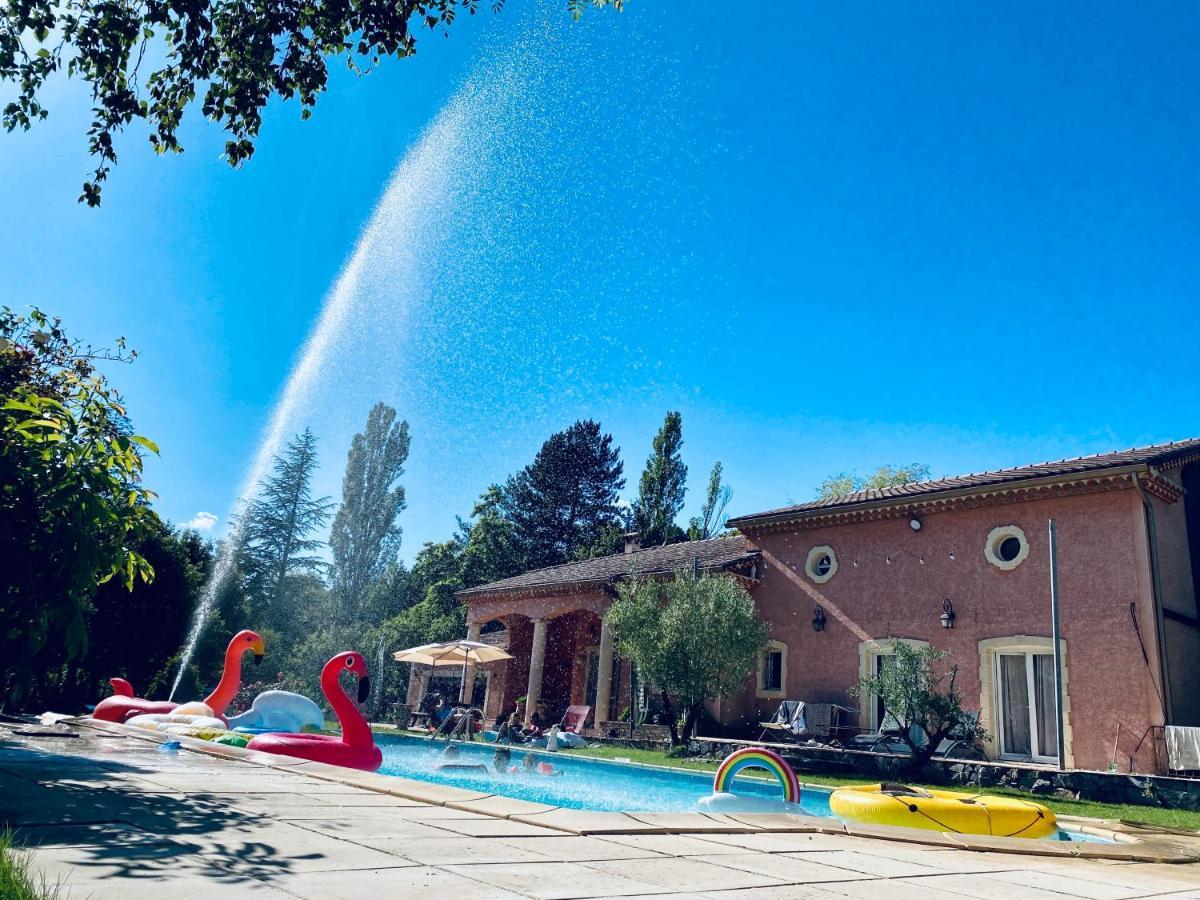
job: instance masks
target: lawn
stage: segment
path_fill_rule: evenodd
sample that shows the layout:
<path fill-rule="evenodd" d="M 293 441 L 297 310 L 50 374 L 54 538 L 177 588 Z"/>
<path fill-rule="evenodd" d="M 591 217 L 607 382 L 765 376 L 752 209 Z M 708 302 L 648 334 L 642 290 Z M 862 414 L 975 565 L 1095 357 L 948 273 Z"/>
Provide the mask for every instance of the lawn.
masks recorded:
<path fill-rule="evenodd" d="M 0 832 L 0 897 L 4 900 L 56 900 L 61 894 L 61 886 L 47 884 L 43 878 L 31 871 L 30 860 L 26 854 L 20 854 L 14 851 L 11 832 Z"/>
<path fill-rule="evenodd" d="M 1200 812 L 1167 809 L 1156 807 L 1043 797 L 1036 798 L 1058 814 L 1120 820 L 1163 827 L 1200 831 Z M 661 751 L 643 750 L 614 746 L 594 746 L 567 752 L 574 756 L 587 756 L 605 759 L 623 758 L 633 762 L 702 771 L 716 771 L 719 760 L 705 759 L 674 758 Z M 835 787 L 878 783 L 879 779 L 861 775 L 838 775 L 797 773 L 802 781 Z M 972 792 L 993 795 L 1029 797 L 1027 793 L 1007 788 L 995 787 L 971 788 Z"/>

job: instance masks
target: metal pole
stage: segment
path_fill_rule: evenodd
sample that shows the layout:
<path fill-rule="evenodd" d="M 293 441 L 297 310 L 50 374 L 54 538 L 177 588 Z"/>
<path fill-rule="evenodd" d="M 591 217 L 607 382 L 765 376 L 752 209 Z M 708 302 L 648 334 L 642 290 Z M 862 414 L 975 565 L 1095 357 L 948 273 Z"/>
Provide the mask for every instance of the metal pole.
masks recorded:
<path fill-rule="evenodd" d="M 1051 518 L 1048 522 L 1052 624 L 1052 634 L 1055 675 L 1057 753 L 1059 770 L 1065 769 L 1065 743 L 1063 697 L 1063 688 L 1060 627 L 1060 603 L 1058 579 L 1056 522 Z"/>

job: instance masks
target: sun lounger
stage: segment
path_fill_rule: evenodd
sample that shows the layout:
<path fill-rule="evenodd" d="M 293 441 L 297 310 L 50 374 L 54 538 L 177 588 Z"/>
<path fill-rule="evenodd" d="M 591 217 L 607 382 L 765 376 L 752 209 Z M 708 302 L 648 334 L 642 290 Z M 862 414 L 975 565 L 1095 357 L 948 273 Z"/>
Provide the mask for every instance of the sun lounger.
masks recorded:
<path fill-rule="evenodd" d="M 576 734 L 581 734 L 584 724 L 591 712 L 591 707 L 586 705 L 568 706 L 560 723 L 560 730 L 567 733 Z"/>

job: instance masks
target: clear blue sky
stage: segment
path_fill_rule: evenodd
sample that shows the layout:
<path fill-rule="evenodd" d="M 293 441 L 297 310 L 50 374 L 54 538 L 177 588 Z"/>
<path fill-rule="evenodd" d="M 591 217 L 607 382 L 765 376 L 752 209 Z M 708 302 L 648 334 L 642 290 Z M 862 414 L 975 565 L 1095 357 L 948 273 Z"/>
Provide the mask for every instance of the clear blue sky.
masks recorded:
<path fill-rule="evenodd" d="M 622 447 L 632 488 L 665 410 L 682 410 L 693 508 L 709 466 L 723 460 L 739 514 L 807 498 L 826 474 L 918 460 L 949 475 L 1200 435 L 1200 194 L 1198 190 L 1200 10 L 1188 4 L 924 4 L 918 9 L 796 3 L 733 16 L 727 3 L 630 1 L 626 13 L 594 12 L 572 25 L 562 0 L 510 0 L 503 14 L 463 17 L 448 39 L 426 34 L 418 56 L 359 79 L 339 70 L 308 124 L 286 103 L 270 108 L 255 160 L 238 172 L 218 160 L 222 135 L 192 112 L 182 157 L 155 158 L 136 129 L 127 135 L 99 211 L 74 203 L 88 163 L 84 149 L 86 100 L 73 85 L 54 86 L 51 119 L 28 134 L 0 135 L 0 282 L 9 305 L 37 304 L 64 317 L 71 331 L 100 344 L 122 333 L 143 354 L 133 367 L 112 369 L 138 429 L 163 447 L 146 474 L 164 516 L 182 524 L 201 510 L 216 514 L 219 534 L 288 373 L 396 167 L 433 122 L 434 138 L 392 189 L 399 210 L 369 239 L 357 299 L 288 428 L 311 424 L 322 439 L 322 490 L 336 495 L 348 438 L 375 399 L 391 401 L 413 426 L 403 555 L 447 534 L 483 488 L 526 463 L 549 433 L 580 417 L 597 417 Z M 448 142 L 438 112 L 467 83 Z"/>

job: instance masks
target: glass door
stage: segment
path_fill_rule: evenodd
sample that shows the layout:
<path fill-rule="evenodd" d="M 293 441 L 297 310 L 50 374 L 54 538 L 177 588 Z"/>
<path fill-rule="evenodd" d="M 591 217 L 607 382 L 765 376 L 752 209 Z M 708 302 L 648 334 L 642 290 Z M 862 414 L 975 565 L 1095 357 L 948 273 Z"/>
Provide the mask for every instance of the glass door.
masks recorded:
<path fill-rule="evenodd" d="M 1000 756 L 1007 758 L 1028 759 L 1041 762 L 1057 762 L 1057 727 L 1053 653 L 1002 653 L 997 655 L 997 673 L 1000 743 Z"/>

